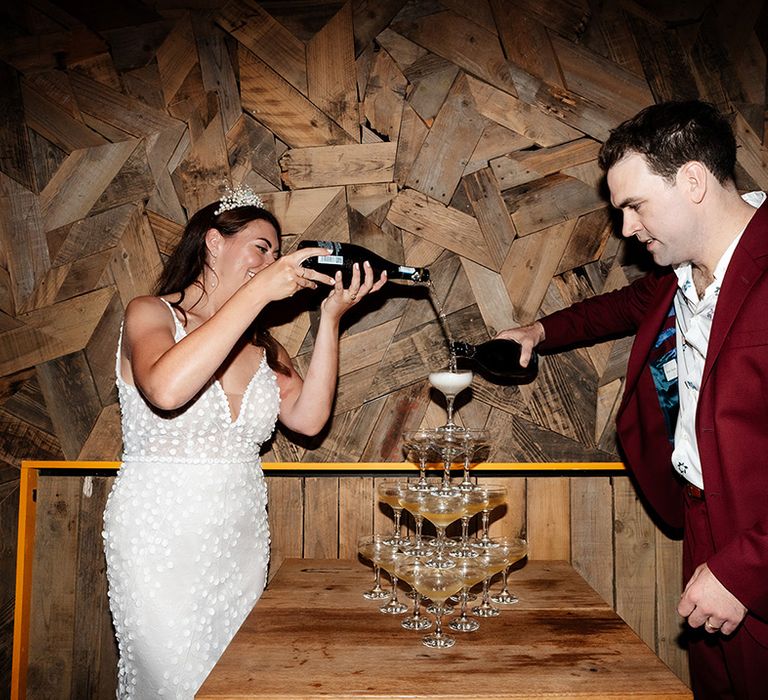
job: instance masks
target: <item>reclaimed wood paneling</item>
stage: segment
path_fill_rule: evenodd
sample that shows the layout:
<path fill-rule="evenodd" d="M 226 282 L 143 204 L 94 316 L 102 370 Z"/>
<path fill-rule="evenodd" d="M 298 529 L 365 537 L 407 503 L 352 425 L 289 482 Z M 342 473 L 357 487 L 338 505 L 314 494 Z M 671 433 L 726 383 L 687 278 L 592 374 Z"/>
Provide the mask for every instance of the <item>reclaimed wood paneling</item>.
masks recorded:
<path fill-rule="evenodd" d="M 251 0 L 94 6 L 81 16 L 57 0 L 22 9 L 3 8 L 6 31 L 0 53 L 0 151 L 0 457 L 3 467 L 0 520 L 13 521 L 13 468 L 21 457 L 115 457 L 119 454 L 118 413 L 113 381 L 115 343 L 123 308 L 135 295 L 146 293 L 192 212 L 216 198 L 224 185 L 246 183 L 258 191 L 283 225 L 285 251 L 304 238 L 353 240 L 401 263 L 427 266 L 452 334 L 476 342 L 586 296 L 622 286 L 636 274 L 610 215 L 595 160 L 600 144 L 618 122 L 656 99 L 704 97 L 732 114 L 738 139 L 738 187 L 768 189 L 765 32 L 755 3 L 729 15 L 716 5 L 693 11 L 691 3 L 590 3 L 585 0 L 485 0 L 470 6 L 456 0 L 359 0 L 289 3 Z M 514 504 L 494 528 L 527 528 L 534 551 L 568 558 L 682 678 L 686 672 L 673 605 L 680 587 L 678 546 L 653 528 L 625 479 L 515 481 Z M 338 398 L 324 438 L 295 444 L 278 431 L 264 457 L 278 461 L 399 460 L 401 430 L 442 423 L 445 407 L 426 382 L 427 372 L 448 362 L 446 349 L 428 288 L 392 284 L 345 319 Z M 457 409 L 461 422 L 497 429 L 493 460 L 616 459 L 614 420 L 631 340 L 621 340 L 543 360 L 538 382 L 522 388 L 495 386 L 479 378 Z M 373 479 L 270 479 L 273 568 L 286 556 L 353 556 L 358 532 L 387 523 L 390 515 L 373 505 Z M 274 332 L 301 368 L 306 367 L 316 328 L 318 310 L 295 304 L 275 319 Z M 91 687 L 73 679 L 63 684 L 78 696 L 101 695 L 100 679 Z M 3 565 L 0 611 L 9 610 L 11 572 Z M 0 617 L 0 653 L 12 622 Z M 85 559 L 99 553 L 92 540 L 78 550 Z M 6 678 L 0 657 L 0 695 Z M 93 619 L 82 613 L 77 630 Z"/>

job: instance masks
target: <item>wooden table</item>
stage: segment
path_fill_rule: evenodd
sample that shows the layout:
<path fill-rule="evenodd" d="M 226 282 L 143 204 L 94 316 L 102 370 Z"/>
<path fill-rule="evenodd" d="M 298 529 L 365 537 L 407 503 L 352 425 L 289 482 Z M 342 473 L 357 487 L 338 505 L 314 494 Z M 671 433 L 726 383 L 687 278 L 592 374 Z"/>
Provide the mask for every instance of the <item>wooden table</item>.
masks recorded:
<path fill-rule="evenodd" d="M 302 698 L 442 698 L 463 699 L 514 698 L 665 699 L 692 698 L 691 692 L 655 655 L 565 561 L 532 561 L 510 575 L 510 586 L 521 598 L 517 605 L 505 607 L 500 618 L 481 620 L 480 630 L 469 634 L 453 633 L 458 642 L 451 649 L 433 650 L 421 645 L 422 634 L 401 629 L 400 618 L 379 614 L 377 603 L 363 599 L 360 593 L 372 584 L 372 570 L 357 561 L 287 559 L 196 696 L 200 700 Z"/>

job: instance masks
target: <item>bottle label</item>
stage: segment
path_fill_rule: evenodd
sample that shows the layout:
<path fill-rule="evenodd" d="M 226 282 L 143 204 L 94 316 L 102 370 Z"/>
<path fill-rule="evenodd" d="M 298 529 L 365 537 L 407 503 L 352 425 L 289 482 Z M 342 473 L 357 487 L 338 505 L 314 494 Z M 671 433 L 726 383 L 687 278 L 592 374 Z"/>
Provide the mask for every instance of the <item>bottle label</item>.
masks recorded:
<path fill-rule="evenodd" d="M 398 271 L 403 274 L 409 275 L 413 275 L 416 271 L 416 268 L 408 266 L 398 266 Z"/>
<path fill-rule="evenodd" d="M 328 255 L 324 256 L 318 256 L 316 261 L 320 264 L 339 265 L 344 265 L 344 256 Z"/>

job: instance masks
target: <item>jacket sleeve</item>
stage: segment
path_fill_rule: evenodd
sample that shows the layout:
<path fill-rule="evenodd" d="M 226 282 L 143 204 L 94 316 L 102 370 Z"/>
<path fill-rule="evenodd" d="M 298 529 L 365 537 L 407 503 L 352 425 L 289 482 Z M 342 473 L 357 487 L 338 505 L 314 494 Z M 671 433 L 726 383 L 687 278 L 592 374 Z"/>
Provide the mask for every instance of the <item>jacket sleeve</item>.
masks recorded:
<path fill-rule="evenodd" d="M 545 340 L 536 348 L 545 351 L 561 350 L 570 346 L 593 343 L 634 334 L 650 308 L 663 274 L 654 271 L 640 278 L 623 288 L 584 300 L 540 319 L 545 331 Z"/>

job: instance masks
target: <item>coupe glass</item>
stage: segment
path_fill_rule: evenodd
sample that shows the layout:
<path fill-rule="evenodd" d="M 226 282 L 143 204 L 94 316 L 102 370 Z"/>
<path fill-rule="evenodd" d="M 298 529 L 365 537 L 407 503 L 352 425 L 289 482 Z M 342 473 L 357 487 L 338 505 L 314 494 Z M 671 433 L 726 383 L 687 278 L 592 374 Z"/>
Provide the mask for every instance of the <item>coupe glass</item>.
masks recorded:
<path fill-rule="evenodd" d="M 432 625 L 431 621 L 427 618 L 422 616 L 420 612 L 421 602 L 421 595 L 418 590 L 414 587 L 414 578 L 419 571 L 427 565 L 417 557 L 408 557 L 396 563 L 395 572 L 397 576 L 408 584 L 412 588 L 414 595 L 414 602 L 412 615 L 406 618 L 401 621 L 401 626 L 406 629 L 415 630 L 424 630 L 429 629 Z"/>
<path fill-rule="evenodd" d="M 363 597 L 370 600 L 382 600 L 391 596 L 389 593 L 381 587 L 380 575 L 381 569 L 375 558 L 378 547 L 380 547 L 384 539 L 381 535 L 370 535 L 358 539 L 358 553 L 365 559 L 369 560 L 373 565 L 375 576 L 373 588 L 362 593 Z"/>
<path fill-rule="evenodd" d="M 443 632 L 442 625 L 443 606 L 447 598 L 458 592 L 463 587 L 463 579 L 457 568 L 444 569 L 425 566 L 414 572 L 413 585 L 419 594 L 432 600 L 436 607 L 435 614 L 435 632 L 423 637 L 422 642 L 425 646 L 432 648 L 447 648 L 455 645 L 455 639 Z"/>
<path fill-rule="evenodd" d="M 477 549 L 471 546 L 469 538 L 469 522 L 473 516 L 487 508 L 488 504 L 488 496 L 486 491 L 482 489 L 474 489 L 470 491 L 464 490 L 461 491 L 464 499 L 464 513 L 461 518 L 461 538 L 459 547 L 450 554 L 455 557 L 468 558 L 472 558 L 478 555 Z"/>
<path fill-rule="evenodd" d="M 385 481 L 378 484 L 377 489 L 378 499 L 392 508 L 394 516 L 394 526 L 392 535 L 384 542 L 393 545 L 400 545 L 406 541 L 400 534 L 400 527 L 401 515 L 403 507 L 400 500 L 403 490 L 408 488 L 407 482 Z"/>
<path fill-rule="evenodd" d="M 437 537 L 435 541 L 436 555 L 430 558 L 427 563 L 430 567 L 439 568 L 450 568 L 454 566 L 454 562 L 449 558 L 445 556 L 447 541 L 445 530 L 448 525 L 461 518 L 464 513 L 465 504 L 462 492 L 457 490 L 447 491 L 423 492 L 410 491 L 406 494 L 404 503 L 410 510 L 418 512 L 434 524 L 437 532 Z"/>
<path fill-rule="evenodd" d="M 509 591 L 507 585 L 509 568 L 518 561 L 526 556 L 528 548 L 526 539 L 520 538 L 510 538 L 509 542 L 510 544 L 509 562 L 502 572 L 503 584 L 501 591 L 490 598 L 494 603 L 505 605 L 516 604 L 519 600 L 515 594 Z"/>
<path fill-rule="evenodd" d="M 489 589 L 491 579 L 495 574 L 504 570 L 511 562 L 510 558 L 512 550 L 510 542 L 505 538 L 492 538 L 490 546 L 479 549 L 479 556 L 474 560 L 485 569 L 486 577 L 483 582 L 482 601 L 480 605 L 472 608 L 472 614 L 479 617 L 494 617 L 500 615 L 500 610 L 491 604 Z"/>
<path fill-rule="evenodd" d="M 428 491 L 431 487 L 426 479 L 426 467 L 430 453 L 433 450 L 435 437 L 437 434 L 435 430 L 423 430 L 407 431 L 403 433 L 403 449 L 409 454 L 414 454 L 417 460 L 419 469 L 419 479 L 415 487 L 419 490 Z"/>
<path fill-rule="evenodd" d="M 461 592 L 459 596 L 460 604 L 460 615 L 449 623 L 449 628 L 455 631 L 466 632 L 476 631 L 479 627 L 478 621 L 467 616 L 467 603 L 469 599 L 469 591 L 473 586 L 482 581 L 488 576 L 487 571 L 483 566 L 479 564 L 475 558 L 462 558 L 457 560 L 456 565 L 456 569 L 460 574 L 462 578 L 462 585 Z"/>
<path fill-rule="evenodd" d="M 451 490 L 451 468 L 454 461 L 462 456 L 464 447 L 463 435 L 465 431 L 462 427 L 456 427 L 455 430 L 449 431 L 439 432 L 435 439 L 434 444 L 435 449 L 439 454 L 444 464 L 443 479 L 440 489 L 444 490 Z"/>
<path fill-rule="evenodd" d="M 455 397 L 472 383 L 473 377 L 473 372 L 466 370 L 461 371 L 443 371 L 433 372 L 429 374 L 429 381 L 432 386 L 443 394 L 446 400 L 447 412 L 447 423 L 437 429 L 441 431 L 452 431 L 459 427 L 453 421 L 453 410 Z"/>
<path fill-rule="evenodd" d="M 470 429 L 466 429 L 461 432 L 462 448 L 462 452 L 464 459 L 463 481 L 458 486 L 464 490 L 471 490 L 475 487 L 470 478 L 470 471 L 473 461 L 484 452 L 488 450 L 492 436 L 490 430 Z"/>
<path fill-rule="evenodd" d="M 407 611 L 407 606 L 398 600 L 398 578 L 395 572 L 396 564 L 404 559 L 408 556 L 401 552 L 397 546 L 384 544 L 378 553 L 379 559 L 379 565 L 390 575 L 391 583 L 391 592 L 389 600 L 382 606 L 379 609 L 382 613 L 392 615 L 400 615 Z"/>
<path fill-rule="evenodd" d="M 507 498 L 507 487 L 499 485 L 484 485 L 478 488 L 487 494 L 488 503 L 482 510 L 482 536 L 476 545 L 482 548 L 488 548 L 491 544 L 491 539 L 489 535 L 489 523 L 490 513 L 496 508 L 504 504 Z"/>

